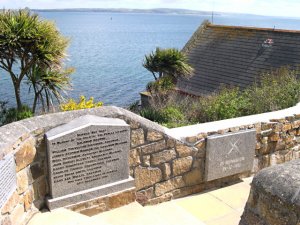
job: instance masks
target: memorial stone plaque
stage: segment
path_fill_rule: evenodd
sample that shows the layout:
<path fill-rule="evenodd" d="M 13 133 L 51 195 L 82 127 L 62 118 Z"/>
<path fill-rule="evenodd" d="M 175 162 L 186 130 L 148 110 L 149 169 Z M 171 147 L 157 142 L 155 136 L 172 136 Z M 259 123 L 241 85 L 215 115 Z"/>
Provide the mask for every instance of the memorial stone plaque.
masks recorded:
<path fill-rule="evenodd" d="M 1 160 L 0 161 L 0 209 L 4 206 L 7 201 L 16 189 L 16 170 L 14 158 L 13 154 L 8 154 Z"/>
<path fill-rule="evenodd" d="M 123 120 L 108 118 L 104 118 L 88 115 L 76 119 L 67 124 L 57 127 L 46 133 L 48 161 L 49 166 L 50 192 L 52 199 L 48 199 L 48 205 L 50 209 L 56 207 L 75 203 L 78 201 L 84 201 L 104 194 L 108 194 L 112 191 L 120 191 L 120 189 L 132 187 L 133 179 L 129 177 L 129 167 L 128 162 L 130 143 L 130 128 Z M 61 198 L 65 200 L 60 204 L 55 204 L 55 202 L 61 202 Z"/>
<path fill-rule="evenodd" d="M 248 130 L 235 133 L 230 133 L 223 135 L 219 135 L 211 136 L 207 138 L 206 156 L 206 160 L 205 173 L 206 181 L 209 181 L 244 172 L 249 171 L 252 169 L 255 152 L 256 138 L 256 130 Z"/>

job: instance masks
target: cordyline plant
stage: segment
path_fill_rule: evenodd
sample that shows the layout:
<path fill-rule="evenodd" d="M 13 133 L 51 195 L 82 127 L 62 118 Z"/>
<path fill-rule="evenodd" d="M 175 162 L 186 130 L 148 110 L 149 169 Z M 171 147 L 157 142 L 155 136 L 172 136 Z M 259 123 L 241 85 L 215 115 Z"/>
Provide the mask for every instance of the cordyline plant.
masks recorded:
<path fill-rule="evenodd" d="M 41 104 L 43 111 L 48 111 L 52 108 L 54 108 L 54 99 L 56 99 L 59 104 L 61 100 L 64 100 L 62 93 L 66 93 L 66 91 L 71 89 L 70 74 L 74 72 L 74 68 L 69 68 L 64 70 L 50 69 L 48 68 L 44 69 L 35 65 L 29 72 L 27 76 L 27 82 L 29 86 L 29 93 L 32 89 L 34 92 L 34 99 L 32 107 L 33 114 L 36 110 L 36 108 L 38 103 L 42 103 Z"/>
<path fill-rule="evenodd" d="M 166 76 L 170 76 L 176 79 L 179 77 L 187 77 L 191 76 L 193 72 L 193 68 L 189 65 L 187 61 L 187 57 L 180 51 L 174 48 L 166 49 L 156 48 L 156 50 L 148 55 L 146 55 L 144 60 L 143 65 L 146 69 L 152 73 L 155 80 L 156 81 L 161 78 Z"/>
<path fill-rule="evenodd" d="M 53 22 L 42 20 L 36 15 L 27 10 L 20 10 L 16 11 L 12 10 L 2 10 L 0 13 L 0 68 L 7 71 L 13 83 L 16 101 L 18 110 L 22 110 L 22 104 L 20 92 L 21 83 L 25 77 L 30 77 L 36 68 L 37 67 L 41 68 L 46 74 L 53 70 L 57 72 L 62 68 L 63 59 L 66 57 L 66 50 L 69 40 L 61 35 Z M 48 95 L 48 90 L 47 92 L 43 85 L 43 90 L 45 95 Z M 40 92 L 37 96 L 41 96 Z M 52 71 L 51 74 L 53 76 Z"/>

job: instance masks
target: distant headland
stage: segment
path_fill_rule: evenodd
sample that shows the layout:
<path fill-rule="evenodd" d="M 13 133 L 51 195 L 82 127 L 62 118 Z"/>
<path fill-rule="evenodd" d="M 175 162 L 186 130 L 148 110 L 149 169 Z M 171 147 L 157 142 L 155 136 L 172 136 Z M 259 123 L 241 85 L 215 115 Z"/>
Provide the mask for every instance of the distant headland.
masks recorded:
<path fill-rule="evenodd" d="M 204 15 L 211 15 L 212 12 L 206 11 L 191 10 L 185 9 L 178 9 L 164 8 L 144 9 L 138 9 L 118 8 L 68 8 L 64 9 L 32 9 L 32 11 L 41 12 L 93 12 L 114 13 L 148 13 L 169 14 L 179 14 Z M 213 14 L 218 15 L 221 14 L 218 12 Z"/>

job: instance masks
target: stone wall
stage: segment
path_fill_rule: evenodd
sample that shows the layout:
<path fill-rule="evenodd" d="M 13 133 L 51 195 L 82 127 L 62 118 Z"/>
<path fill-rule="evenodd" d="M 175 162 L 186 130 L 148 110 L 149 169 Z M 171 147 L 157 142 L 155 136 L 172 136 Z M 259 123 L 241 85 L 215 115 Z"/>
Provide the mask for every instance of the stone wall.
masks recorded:
<path fill-rule="evenodd" d="M 39 209 L 43 207 L 46 194 L 48 193 L 48 189 L 46 179 L 46 157 L 45 147 L 43 141 L 43 134 L 42 130 L 37 130 L 32 133 L 25 133 L 17 139 L 7 151 L 13 153 L 14 155 L 16 166 L 17 188 L 5 205 L 1 208 L 1 224 L 9 225 L 10 224 L 19 224 L 27 220 Z"/>
<path fill-rule="evenodd" d="M 298 159 L 284 164 L 268 168 L 261 171 L 254 177 L 251 190 L 250 195 L 240 222 L 240 225 L 298 225 L 300 224 L 300 160 Z"/>
<path fill-rule="evenodd" d="M 255 128 L 257 132 L 257 138 L 255 162 L 252 174 L 268 166 L 299 158 L 300 122 L 299 106 L 293 108 L 273 113 L 259 115 L 255 117 L 247 117 L 180 128 L 170 130 L 125 110 L 117 107 L 101 107 L 101 108 L 51 114 L 32 118 L 0 127 L 0 159 L 9 154 L 13 154 L 16 162 L 17 184 L 17 189 L 1 210 L 0 220 L 1 224 L 21 224 L 26 222 L 33 214 L 45 206 L 45 198 L 49 192 L 47 173 L 46 150 L 44 139 L 44 133 L 52 128 L 66 123 L 82 115 L 93 115 L 105 117 L 119 118 L 125 120 L 131 128 L 130 172 L 136 183 L 136 200 L 142 204 L 155 204 L 202 191 L 214 187 L 220 187 L 243 177 L 248 176 L 252 173 L 240 174 L 209 182 L 204 182 L 206 146 L 206 137 L 218 133 L 226 133 Z M 83 203 L 70 208 L 77 211 L 83 212 L 89 207 L 96 212 L 100 212 L 114 208 L 122 204 L 112 204 L 112 200 L 117 201 L 115 195 L 110 198 L 101 198 L 97 201 Z M 125 194 L 132 202 L 132 193 Z"/>
<path fill-rule="evenodd" d="M 184 130 L 190 127 L 174 129 L 177 131 L 167 130 L 167 134 L 150 131 L 145 128 L 136 127 L 132 132 L 137 139 L 132 144 L 133 148 L 131 151 L 131 168 L 132 174 L 136 181 L 137 193 L 137 200 L 142 204 L 154 204 L 175 198 L 199 192 L 214 187 L 220 187 L 236 180 L 242 177 L 249 176 L 250 172 L 220 179 L 209 182 L 204 182 L 205 169 L 206 137 L 217 134 L 224 134 L 230 132 L 235 132 L 248 129 L 256 129 L 257 136 L 256 151 L 253 168 L 251 173 L 255 173 L 266 167 L 278 164 L 295 159 L 300 158 L 300 115 L 295 114 L 282 118 L 276 119 L 272 119 L 268 122 L 257 122 L 247 125 L 251 120 L 244 119 L 244 125 L 236 124 L 231 120 L 229 124 L 238 126 L 230 127 L 218 126 L 220 129 L 211 130 L 206 132 L 200 132 L 206 130 L 199 128 L 199 134 L 195 130 L 196 135 L 186 136 L 190 134 Z M 175 136 L 178 131 L 182 130 L 181 137 Z"/>

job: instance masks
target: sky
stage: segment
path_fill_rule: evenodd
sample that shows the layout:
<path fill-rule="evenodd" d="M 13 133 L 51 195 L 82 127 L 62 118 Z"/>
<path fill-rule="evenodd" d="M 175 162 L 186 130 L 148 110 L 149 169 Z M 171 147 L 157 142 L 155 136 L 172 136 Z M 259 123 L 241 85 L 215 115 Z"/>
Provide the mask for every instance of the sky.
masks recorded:
<path fill-rule="evenodd" d="M 190 9 L 204 11 L 230 12 L 239 13 L 246 13 L 262 15 L 275 16 L 300 17 L 300 0 L 0 0 L 0 6 L 3 8 L 21 8 L 28 7 L 34 9 L 73 8 L 136 8 L 140 9 L 161 8 L 177 8 Z"/>

